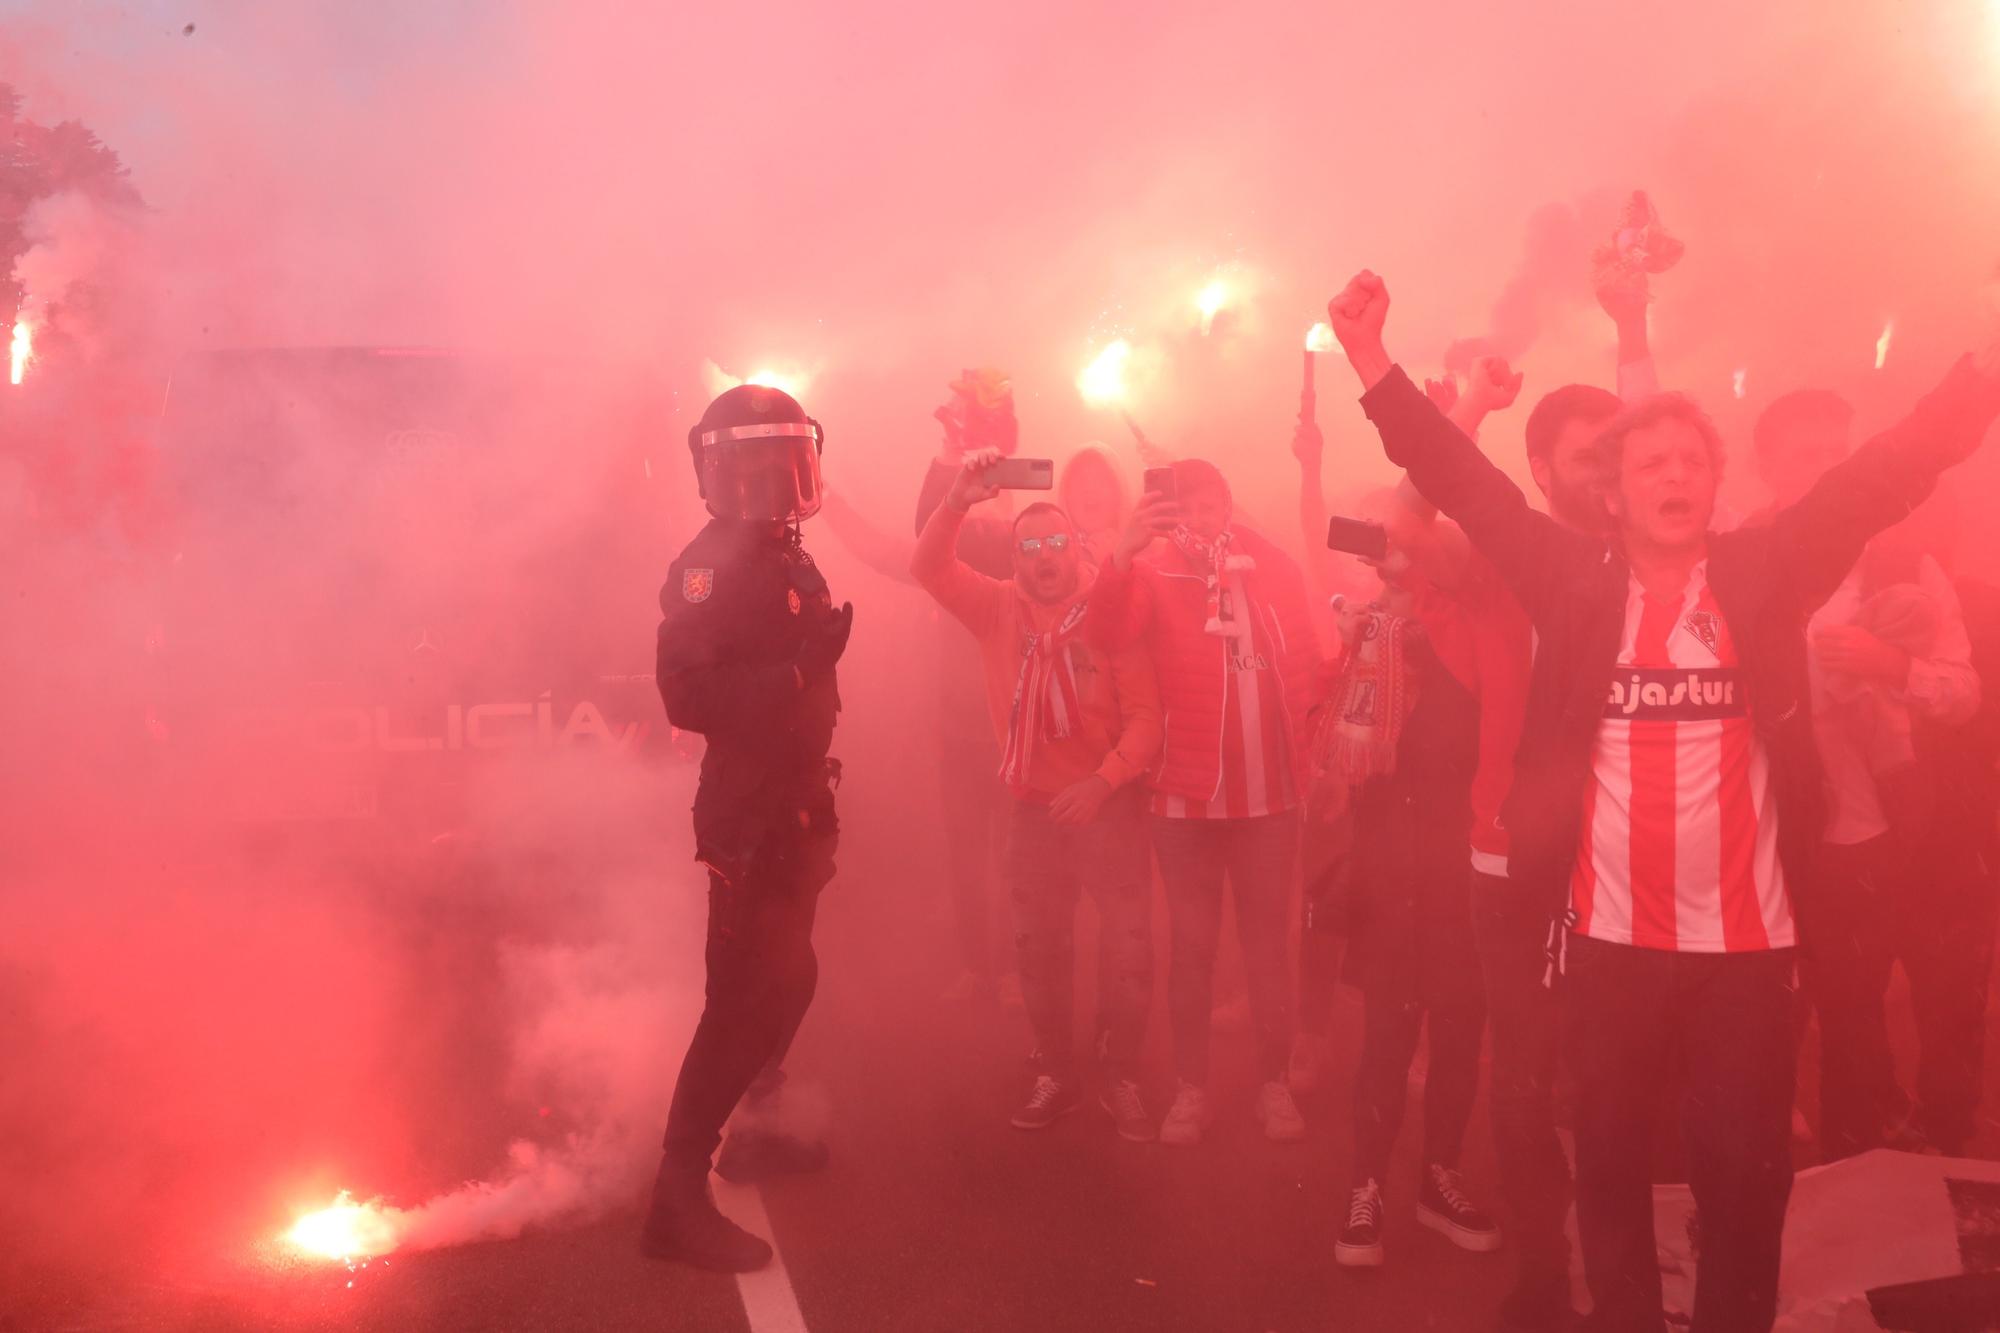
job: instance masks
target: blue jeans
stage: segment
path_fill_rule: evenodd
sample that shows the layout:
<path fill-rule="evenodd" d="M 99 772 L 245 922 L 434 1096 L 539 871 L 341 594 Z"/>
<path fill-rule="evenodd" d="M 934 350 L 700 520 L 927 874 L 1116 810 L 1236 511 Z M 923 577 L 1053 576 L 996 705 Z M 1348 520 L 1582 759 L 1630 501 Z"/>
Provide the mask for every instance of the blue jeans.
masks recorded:
<path fill-rule="evenodd" d="M 1297 812 L 1246 819 L 1153 819 L 1153 838 L 1170 915 L 1171 939 L 1169 1006 L 1178 1075 L 1184 1082 L 1203 1087 L 1208 1079 L 1210 1025 L 1225 879 L 1233 892 L 1260 1073 L 1265 1080 L 1281 1077 L 1288 1063 L 1291 1034 L 1287 946 L 1290 891 L 1300 836 Z"/>
<path fill-rule="evenodd" d="M 1044 1071 L 1065 1078 L 1074 1076 L 1074 925 L 1080 894 L 1089 893 L 1099 921 L 1096 1045 L 1098 1057 L 1113 1077 L 1129 1077 L 1138 1056 L 1152 994 L 1151 882 L 1141 790 L 1129 788 L 1108 798 L 1091 824 L 1054 824 L 1045 806 L 1016 800 L 1011 810 L 1005 866 L 1016 915 L 1016 938 L 1023 999 L 1038 1046 L 1038 1062 Z"/>

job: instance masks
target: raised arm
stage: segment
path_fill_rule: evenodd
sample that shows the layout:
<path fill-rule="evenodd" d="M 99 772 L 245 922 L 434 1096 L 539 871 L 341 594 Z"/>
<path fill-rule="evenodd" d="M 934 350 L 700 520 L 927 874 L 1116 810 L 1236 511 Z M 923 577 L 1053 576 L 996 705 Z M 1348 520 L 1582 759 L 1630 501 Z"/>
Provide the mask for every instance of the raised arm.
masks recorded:
<path fill-rule="evenodd" d="M 1391 360 L 1381 338 L 1390 300 L 1383 281 L 1365 270 L 1329 303 L 1329 320 L 1364 388 L 1362 407 L 1379 431 L 1388 458 L 1406 471 L 1418 494 L 1457 522 L 1506 579 L 1531 615 L 1537 615 L 1551 600 L 1565 557 L 1586 554 L 1596 544 L 1566 530 L 1530 507 L 1523 495 Z"/>
<path fill-rule="evenodd" d="M 821 513 L 836 536 L 855 556 L 876 573 L 906 584 L 912 582 L 909 570 L 914 544 L 907 539 L 895 538 L 878 528 L 844 499 L 839 492 L 830 490 L 825 493 Z"/>
<path fill-rule="evenodd" d="M 998 490 L 986 482 L 985 473 L 998 459 L 998 453 L 989 451 L 971 454 L 942 501 L 929 515 L 910 560 L 910 575 L 955 617 L 979 635 L 990 629 L 1008 611 L 1013 593 L 1010 585 L 972 568 L 959 555 L 961 532 L 971 507 L 996 495 Z"/>
<path fill-rule="evenodd" d="M 1326 545 L 1329 517 L 1323 489 L 1323 436 L 1316 422 L 1302 415 L 1295 428 L 1291 448 L 1300 470 L 1299 519 L 1306 557 L 1306 570 L 1316 604 L 1323 605 L 1335 585 L 1331 554 Z"/>
<path fill-rule="evenodd" d="M 1990 352 L 1978 362 L 1968 354 L 1903 420 L 1881 433 L 1825 473 L 1805 496 L 1773 517 L 1769 535 L 1771 556 L 1791 583 L 1804 610 L 1816 609 L 1837 589 L 1871 537 L 1904 517 L 1930 494 L 1941 471 L 1966 459 L 1978 446 L 2000 409 L 2000 376 L 1991 368 L 1996 357 Z"/>
<path fill-rule="evenodd" d="M 1615 326 L 1617 345 L 1617 396 L 1628 406 L 1660 392 L 1659 377 L 1651 354 L 1648 317 L 1651 290 L 1642 271 L 1636 279 L 1622 268 L 1614 267 L 1610 272 L 1600 269 L 1595 285 L 1597 301 Z"/>

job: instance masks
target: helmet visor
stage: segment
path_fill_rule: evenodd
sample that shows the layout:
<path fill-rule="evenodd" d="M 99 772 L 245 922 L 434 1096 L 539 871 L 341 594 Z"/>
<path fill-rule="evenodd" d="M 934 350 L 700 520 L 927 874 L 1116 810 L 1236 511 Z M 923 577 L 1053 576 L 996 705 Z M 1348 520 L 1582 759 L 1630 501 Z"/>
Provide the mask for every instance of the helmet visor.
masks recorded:
<path fill-rule="evenodd" d="M 719 517 L 746 520 L 797 521 L 813 516 L 821 506 L 822 496 L 817 427 L 809 424 L 787 424 L 716 431 L 703 436 L 703 486 L 709 511 Z"/>

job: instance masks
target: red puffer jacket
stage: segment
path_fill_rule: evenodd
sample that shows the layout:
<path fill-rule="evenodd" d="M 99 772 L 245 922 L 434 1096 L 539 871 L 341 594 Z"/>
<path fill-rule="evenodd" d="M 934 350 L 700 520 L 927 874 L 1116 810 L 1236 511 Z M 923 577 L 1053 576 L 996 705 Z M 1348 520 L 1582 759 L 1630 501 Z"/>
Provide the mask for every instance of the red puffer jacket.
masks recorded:
<path fill-rule="evenodd" d="M 1088 636 L 1106 649 L 1120 648 L 1144 636 L 1155 663 L 1165 715 L 1165 741 L 1151 781 L 1154 790 L 1195 800 L 1213 800 L 1220 788 L 1229 641 L 1206 632 L 1206 575 L 1173 545 L 1161 541 L 1124 573 L 1107 564 L 1092 592 Z M 1274 650 L 1289 730 L 1296 791 L 1303 797 L 1308 785 L 1308 714 L 1317 677 L 1318 654 L 1303 575 L 1295 560 L 1250 529 L 1232 525 L 1232 550 L 1251 556 L 1256 567 L 1243 575 L 1259 646 Z"/>

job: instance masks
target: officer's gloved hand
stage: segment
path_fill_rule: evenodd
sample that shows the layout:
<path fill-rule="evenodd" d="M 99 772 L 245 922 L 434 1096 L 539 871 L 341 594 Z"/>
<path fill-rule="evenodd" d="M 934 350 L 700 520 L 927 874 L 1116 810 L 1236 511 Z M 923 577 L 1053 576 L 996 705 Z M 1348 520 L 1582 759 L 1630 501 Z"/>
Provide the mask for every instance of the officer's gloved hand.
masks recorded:
<path fill-rule="evenodd" d="M 853 605 L 848 601 L 813 624 L 799 650 L 795 661 L 803 682 L 811 682 L 830 672 L 844 653 L 851 631 L 853 619 Z"/>

